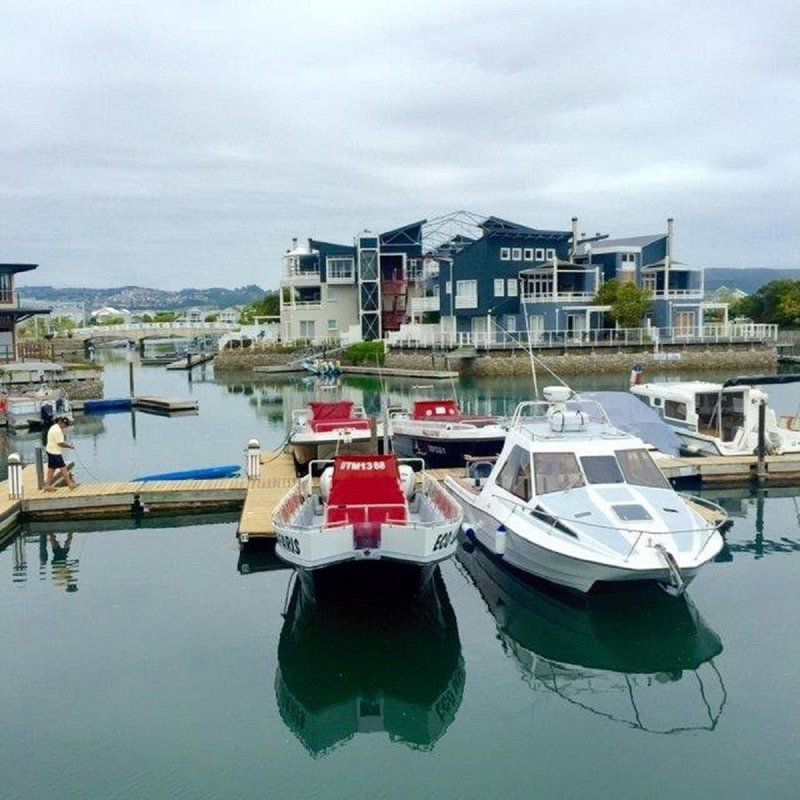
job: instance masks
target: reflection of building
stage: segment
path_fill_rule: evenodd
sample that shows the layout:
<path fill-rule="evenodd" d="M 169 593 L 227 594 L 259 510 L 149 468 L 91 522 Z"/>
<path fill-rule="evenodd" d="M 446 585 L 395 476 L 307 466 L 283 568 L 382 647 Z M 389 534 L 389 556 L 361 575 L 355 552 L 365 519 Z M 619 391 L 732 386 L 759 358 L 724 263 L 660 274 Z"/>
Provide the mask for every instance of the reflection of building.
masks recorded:
<path fill-rule="evenodd" d="M 16 359 L 17 352 L 16 331 L 17 324 L 37 314 L 50 314 L 50 308 L 23 307 L 20 301 L 19 295 L 14 288 L 15 274 L 34 270 L 39 265 L 31 264 L 8 264 L 0 264 L 0 361 L 12 361 Z"/>
<path fill-rule="evenodd" d="M 502 566 L 478 545 L 470 552 L 460 548 L 457 559 L 464 565 L 495 619 L 504 650 L 516 661 L 524 680 L 535 689 L 545 689 L 587 712 L 636 729 L 665 734 L 715 728 L 726 700 L 724 683 L 712 660 L 723 651 L 718 635 L 706 625 L 687 596 L 676 598 L 657 588 L 627 592 L 615 596 L 578 598 L 536 583 Z"/>
<path fill-rule="evenodd" d="M 282 719 L 313 756 L 320 756 L 358 734 L 384 731 L 394 740 L 419 749 L 431 749 L 452 722 L 462 701 L 465 673 L 455 616 L 438 567 L 421 591 L 396 588 L 394 582 L 386 579 L 386 565 L 357 564 L 358 582 L 342 574 L 342 580 L 320 600 L 298 581 L 295 585 L 279 641 L 275 690 Z"/>

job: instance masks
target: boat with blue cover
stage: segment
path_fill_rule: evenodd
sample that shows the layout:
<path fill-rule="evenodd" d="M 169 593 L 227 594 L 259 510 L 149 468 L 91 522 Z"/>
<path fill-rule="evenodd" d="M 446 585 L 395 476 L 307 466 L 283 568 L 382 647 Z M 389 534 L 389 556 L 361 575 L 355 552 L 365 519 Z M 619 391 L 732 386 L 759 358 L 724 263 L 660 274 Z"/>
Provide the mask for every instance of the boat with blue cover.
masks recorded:
<path fill-rule="evenodd" d="M 146 482 L 160 481 L 205 480 L 209 480 L 238 477 L 241 470 L 240 465 L 236 464 L 207 467 L 189 470 L 177 471 L 154 474 L 136 477 L 133 481 Z"/>
<path fill-rule="evenodd" d="M 104 399 L 85 400 L 83 410 L 85 414 L 96 414 L 114 411 L 130 410 L 132 408 L 133 398 L 102 398 Z"/>

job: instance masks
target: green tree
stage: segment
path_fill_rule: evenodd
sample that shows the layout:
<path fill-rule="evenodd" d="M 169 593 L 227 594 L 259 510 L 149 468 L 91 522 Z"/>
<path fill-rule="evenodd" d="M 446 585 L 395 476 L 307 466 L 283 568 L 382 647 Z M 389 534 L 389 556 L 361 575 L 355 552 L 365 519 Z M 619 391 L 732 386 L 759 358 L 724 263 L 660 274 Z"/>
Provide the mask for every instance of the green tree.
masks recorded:
<path fill-rule="evenodd" d="M 761 323 L 774 323 L 787 326 L 796 325 L 800 319 L 800 281 L 788 279 L 779 279 L 768 283 L 761 287 L 753 294 L 742 299 L 730 307 L 730 314 L 735 317 L 744 316 Z"/>
<path fill-rule="evenodd" d="M 632 282 L 620 282 L 615 279 L 610 279 L 599 288 L 593 304 L 609 306 L 608 317 L 622 328 L 632 328 L 639 327 L 644 317 L 652 306 L 652 294 L 649 290 L 641 288 Z"/>
<path fill-rule="evenodd" d="M 251 303 L 243 309 L 240 318 L 240 324 L 252 324 L 256 317 L 278 317 L 280 313 L 280 303 L 279 296 L 277 291 L 266 292 L 264 297 Z"/>

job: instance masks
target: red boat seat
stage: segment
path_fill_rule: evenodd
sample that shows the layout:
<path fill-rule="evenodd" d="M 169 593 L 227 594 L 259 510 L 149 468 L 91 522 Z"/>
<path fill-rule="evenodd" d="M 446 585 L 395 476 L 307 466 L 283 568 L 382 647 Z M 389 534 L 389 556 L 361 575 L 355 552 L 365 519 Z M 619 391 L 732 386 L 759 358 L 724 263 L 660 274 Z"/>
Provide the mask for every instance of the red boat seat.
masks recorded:
<path fill-rule="evenodd" d="M 326 508 L 326 523 L 331 524 L 342 523 L 355 525 L 361 533 L 374 532 L 383 522 L 405 523 L 408 517 L 407 501 L 400 480 L 396 456 L 354 455 L 350 456 L 340 456 L 335 459 L 331 489 Z"/>
<path fill-rule="evenodd" d="M 369 430 L 369 420 L 353 416 L 353 402 L 349 401 L 323 402 L 309 402 L 311 414 L 310 423 L 313 432 L 325 432 L 332 431 L 345 427 L 358 430 Z"/>
<path fill-rule="evenodd" d="M 459 420 L 463 416 L 457 404 L 454 400 L 426 400 L 414 402 L 412 415 L 415 420 L 435 419 L 440 420 L 446 419 L 453 420 Z"/>

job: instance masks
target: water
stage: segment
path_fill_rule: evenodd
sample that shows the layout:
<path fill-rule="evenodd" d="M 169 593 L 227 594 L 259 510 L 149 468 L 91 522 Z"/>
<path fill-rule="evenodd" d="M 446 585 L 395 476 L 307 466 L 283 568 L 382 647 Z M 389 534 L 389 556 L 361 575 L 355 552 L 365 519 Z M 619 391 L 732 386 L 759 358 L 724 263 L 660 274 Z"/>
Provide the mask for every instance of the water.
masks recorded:
<path fill-rule="evenodd" d="M 357 595 L 349 582 L 315 604 L 268 551 L 238 552 L 234 517 L 121 520 L 106 523 L 36 524 L 0 551 L 0 651 L 2 655 L 0 797 L 176 797 L 441 798 L 796 797 L 798 788 L 798 586 L 800 582 L 800 492 L 774 489 L 754 495 L 745 490 L 705 492 L 734 516 L 725 552 L 692 583 L 687 603 L 648 593 L 581 604 L 499 569 L 479 551 L 443 565 L 439 576 L 422 595 L 386 591 L 386 581 L 369 576 Z M 316 390 L 296 381 L 194 378 L 147 367 L 137 371 L 137 393 L 197 396 L 201 414 L 173 420 L 144 414 L 115 414 L 75 429 L 78 480 L 129 478 L 141 472 L 241 461 L 243 446 L 255 434 L 270 448 L 282 442 L 285 417 Z M 525 396 L 526 382 L 504 380 L 460 385 L 461 399 L 477 411 Z M 378 382 L 357 379 L 326 393 L 374 404 L 380 396 Z M 112 363 L 106 374 L 108 396 L 127 392 L 127 367 Z M 396 400 L 419 392 L 409 382 L 391 382 L 388 389 Z M 624 387 L 627 375 L 585 382 L 597 388 Z M 795 401 L 790 391 L 781 398 L 787 411 Z"/>

